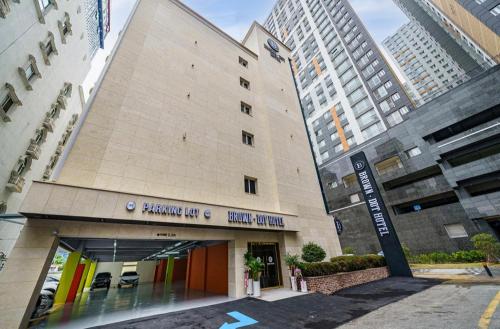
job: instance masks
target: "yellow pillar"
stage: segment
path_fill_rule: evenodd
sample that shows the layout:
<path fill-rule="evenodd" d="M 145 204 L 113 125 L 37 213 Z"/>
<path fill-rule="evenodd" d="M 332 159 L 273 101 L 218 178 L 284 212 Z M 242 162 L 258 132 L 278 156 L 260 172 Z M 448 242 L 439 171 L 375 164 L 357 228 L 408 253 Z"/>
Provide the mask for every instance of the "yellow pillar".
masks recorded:
<path fill-rule="evenodd" d="M 95 273 L 97 262 L 91 262 L 90 266 L 85 282 L 84 287 L 86 288 L 90 288 Z"/>
<path fill-rule="evenodd" d="M 173 276 L 174 262 L 174 258 L 173 256 L 169 256 L 166 270 L 166 276 L 165 283 L 167 284 L 171 284 L 172 282 Z"/>
<path fill-rule="evenodd" d="M 83 263 L 84 264 L 85 264 L 84 270 L 82 274 L 77 292 L 77 294 L 80 294 L 83 290 L 86 280 L 88 273 L 90 267 L 91 261 L 90 259 L 85 259 Z"/>
<path fill-rule="evenodd" d="M 54 304 L 65 304 L 66 300 L 74 275 L 76 269 L 80 261 L 81 253 L 77 252 L 70 253 L 64 266 L 55 297 Z"/>

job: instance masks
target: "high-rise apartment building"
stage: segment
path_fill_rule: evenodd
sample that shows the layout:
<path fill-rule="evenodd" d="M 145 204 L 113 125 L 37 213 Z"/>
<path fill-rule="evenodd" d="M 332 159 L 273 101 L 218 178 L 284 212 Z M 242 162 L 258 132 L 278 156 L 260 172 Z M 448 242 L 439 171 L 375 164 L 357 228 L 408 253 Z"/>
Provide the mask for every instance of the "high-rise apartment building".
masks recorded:
<path fill-rule="evenodd" d="M 89 52 L 92 58 L 99 48 L 104 48 L 104 41 L 110 29 L 110 0 L 85 0 L 85 16 L 87 27 L 89 46 Z"/>
<path fill-rule="evenodd" d="M 348 151 L 351 146 L 364 143 L 388 128 L 402 122 L 413 106 L 397 79 L 382 56 L 379 50 L 348 1 L 344 0 L 281 0 L 276 3 L 264 26 L 292 50 L 292 67 L 296 79 L 305 117 L 318 165 L 329 161 Z"/>
<path fill-rule="evenodd" d="M 69 138 L 82 107 L 79 95 L 79 84 L 82 83 L 90 68 L 83 1 L 17 1 L 5 0 L 0 3 L 0 90 L 0 214 L 8 213 L 0 222 L 0 251 L 8 255 L 22 227 L 23 219 L 7 217 L 16 214 L 21 203 L 33 180 L 50 180 L 52 173 Z"/>
<path fill-rule="evenodd" d="M 426 102 L 461 83 L 469 78 L 464 71 L 454 60 L 424 28 L 417 21 L 412 20 L 397 30 L 394 34 L 383 41 L 384 46 L 392 57 L 404 75 L 410 89 L 408 94 L 418 106 Z"/>
<path fill-rule="evenodd" d="M 417 20 L 454 59 L 466 72 L 471 72 L 472 76 L 477 73 L 479 66 L 485 69 L 500 63 L 500 17 L 498 13 L 500 9 L 500 0 L 474 0 L 393 0 L 400 7 L 411 20 Z"/>

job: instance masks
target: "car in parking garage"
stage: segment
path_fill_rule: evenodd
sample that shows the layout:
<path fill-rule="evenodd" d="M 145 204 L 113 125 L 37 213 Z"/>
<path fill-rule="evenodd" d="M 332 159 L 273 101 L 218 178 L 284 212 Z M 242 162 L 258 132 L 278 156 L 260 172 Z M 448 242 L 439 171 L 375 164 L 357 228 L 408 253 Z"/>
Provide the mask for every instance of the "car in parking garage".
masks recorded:
<path fill-rule="evenodd" d="M 101 272 L 96 275 L 96 276 L 93 281 L 90 288 L 91 291 L 97 288 L 105 288 L 109 291 L 111 283 L 112 276 L 110 272 Z"/>
<path fill-rule="evenodd" d="M 138 285 L 139 281 L 139 276 L 137 272 L 133 271 L 129 271 L 125 272 L 120 276 L 120 280 L 118 284 L 118 288 L 120 288 L 124 286 L 131 285 L 132 287 L 136 287 Z"/>

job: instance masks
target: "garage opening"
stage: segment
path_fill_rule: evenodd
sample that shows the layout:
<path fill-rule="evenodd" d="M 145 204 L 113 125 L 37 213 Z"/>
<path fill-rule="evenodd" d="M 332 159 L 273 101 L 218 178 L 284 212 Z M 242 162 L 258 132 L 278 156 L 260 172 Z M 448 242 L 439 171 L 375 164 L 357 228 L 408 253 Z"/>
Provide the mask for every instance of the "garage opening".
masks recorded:
<path fill-rule="evenodd" d="M 120 239 L 61 238 L 59 247 L 48 273 L 32 316 L 31 327 L 38 328 L 58 328 L 68 323 L 81 327 L 92 326 L 129 319 L 140 312 L 141 316 L 150 315 L 184 308 L 193 303 L 199 306 L 228 300 L 228 241 L 143 240 Z"/>

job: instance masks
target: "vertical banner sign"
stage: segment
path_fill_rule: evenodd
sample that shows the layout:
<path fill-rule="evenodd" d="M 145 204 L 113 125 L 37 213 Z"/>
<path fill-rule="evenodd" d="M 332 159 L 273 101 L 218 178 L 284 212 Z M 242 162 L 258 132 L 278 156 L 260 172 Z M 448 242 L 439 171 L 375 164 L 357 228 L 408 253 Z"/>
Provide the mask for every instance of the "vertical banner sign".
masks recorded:
<path fill-rule="evenodd" d="M 412 277 L 412 273 L 410 269 L 395 230 L 393 226 L 386 207 L 374 178 L 372 171 L 365 156 L 364 152 L 360 152 L 351 156 L 351 161 L 358 181 L 360 186 L 378 238 L 391 274 L 391 276 L 397 276 Z"/>

